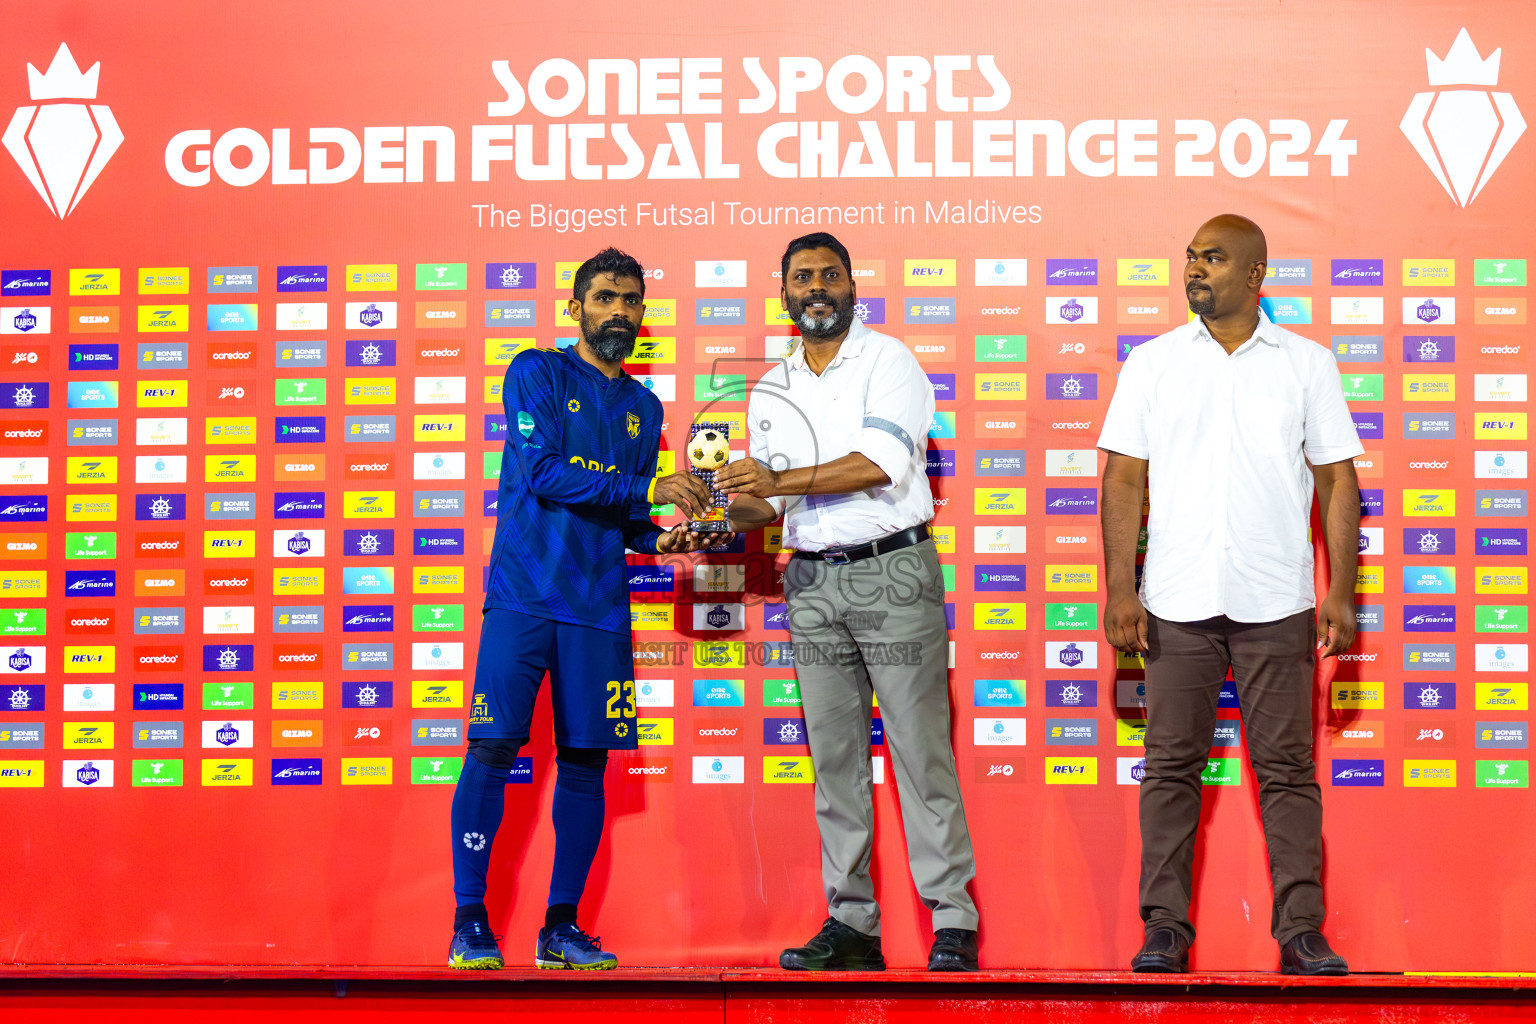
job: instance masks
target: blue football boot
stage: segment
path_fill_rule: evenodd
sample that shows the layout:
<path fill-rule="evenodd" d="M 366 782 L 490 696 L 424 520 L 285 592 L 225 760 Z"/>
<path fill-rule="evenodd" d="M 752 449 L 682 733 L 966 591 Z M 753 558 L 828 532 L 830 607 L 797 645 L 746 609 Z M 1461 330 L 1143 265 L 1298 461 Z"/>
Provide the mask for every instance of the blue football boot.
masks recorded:
<path fill-rule="evenodd" d="M 449 965 L 455 969 L 476 970 L 495 970 L 504 967 L 504 959 L 496 940 L 501 937 L 494 935 L 486 924 L 478 921 L 470 921 L 461 926 L 454 935 L 450 947 Z"/>
<path fill-rule="evenodd" d="M 540 929 L 535 960 L 537 967 L 545 969 L 604 970 L 616 968 L 618 961 L 615 954 L 602 950 L 600 939 L 587 934 L 574 924 L 568 922 Z"/>

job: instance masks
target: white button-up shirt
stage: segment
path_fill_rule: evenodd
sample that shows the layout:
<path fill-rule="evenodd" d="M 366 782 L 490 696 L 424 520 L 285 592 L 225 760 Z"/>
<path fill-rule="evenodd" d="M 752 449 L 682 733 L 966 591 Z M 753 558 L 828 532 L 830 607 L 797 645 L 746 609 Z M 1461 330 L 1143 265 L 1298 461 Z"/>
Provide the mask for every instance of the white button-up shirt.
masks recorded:
<path fill-rule="evenodd" d="M 899 340 L 873 331 L 857 319 L 836 354 L 819 376 L 807 368 L 803 341 L 786 360 L 770 369 L 751 391 L 748 407 L 749 455 L 777 470 L 822 465 L 857 451 L 886 473 L 891 483 L 851 494 L 775 496 L 767 500 L 785 519 L 785 546 L 812 551 L 864 543 L 929 521 L 933 514 L 932 495 L 926 472 L 927 437 L 936 408 L 931 382 L 909 350 Z"/>
<path fill-rule="evenodd" d="M 1262 311 L 1255 334 L 1229 356 L 1198 318 L 1136 348 L 1125 361 L 1097 446 L 1149 462 L 1150 505 L 1147 548 L 1140 593 L 1146 609 L 1160 618 L 1188 622 L 1223 615 L 1240 622 L 1271 622 L 1314 606 L 1313 552 L 1308 533 L 1314 485 L 1309 466 L 1340 462 L 1363 452 L 1344 398 L 1335 360 L 1326 348 L 1273 324 Z"/>

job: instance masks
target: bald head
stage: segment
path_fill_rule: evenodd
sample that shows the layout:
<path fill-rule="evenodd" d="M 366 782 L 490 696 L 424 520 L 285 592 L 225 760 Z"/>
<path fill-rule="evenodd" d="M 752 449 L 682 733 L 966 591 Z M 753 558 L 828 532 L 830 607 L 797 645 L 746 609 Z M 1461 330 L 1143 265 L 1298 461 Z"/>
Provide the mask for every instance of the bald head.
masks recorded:
<path fill-rule="evenodd" d="M 1199 229 L 1187 248 L 1185 274 L 1186 293 L 1192 311 L 1206 319 L 1207 324 L 1235 316 L 1244 321 L 1256 317 L 1256 306 L 1267 269 L 1267 246 L 1262 230 L 1251 219 L 1233 214 L 1223 214 L 1207 221 Z"/>
<path fill-rule="evenodd" d="M 1206 221 L 1197 233 L 1197 238 L 1204 236 L 1218 236 L 1228 240 L 1227 248 L 1232 257 L 1245 263 L 1258 262 L 1267 262 L 1267 245 L 1265 237 L 1259 226 L 1249 218 L 1234 214 L 1223 214 Z"/>

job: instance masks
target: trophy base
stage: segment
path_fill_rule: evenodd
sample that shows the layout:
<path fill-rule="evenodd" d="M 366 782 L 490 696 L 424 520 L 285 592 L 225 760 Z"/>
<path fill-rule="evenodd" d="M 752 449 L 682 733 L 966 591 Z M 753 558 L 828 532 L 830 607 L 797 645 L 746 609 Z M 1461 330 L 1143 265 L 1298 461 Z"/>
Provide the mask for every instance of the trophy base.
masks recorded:
<path fill-rule="evenodd" d="M 690 520 L 687 524 L 687 529 L 692 532 L 697 532 L 706 534 L 713 533 L 724 533 L 731 532 L 727 520 Z"/>

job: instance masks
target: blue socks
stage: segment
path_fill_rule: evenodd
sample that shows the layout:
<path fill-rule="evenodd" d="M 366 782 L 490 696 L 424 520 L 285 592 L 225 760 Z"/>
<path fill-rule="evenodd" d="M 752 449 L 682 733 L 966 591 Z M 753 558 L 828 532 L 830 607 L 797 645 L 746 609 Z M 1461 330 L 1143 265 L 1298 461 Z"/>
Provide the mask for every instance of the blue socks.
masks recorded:
<path fill-rule="evenodd" d="M 455 898 L 459 907 L 480 905 L 482 909 L 493 842 L 504 812 L 507 769 L 489 767 L 471 754 L 466 756 L 451 806 L 450 819 Z"/>
<path fill-rule="evenodd" d="M 605 811 L 604 781 L 607 751 L 579 750 L 580 761 L 556 758 L 557 773 L 552 812 L 556 841 L 549 904 L 560 909 L 557 916 L 574 918 L 603 830 Z M 452 861 L 457 909 L 455 929 L 470 920 L 487 921 L 484 899 L 493 843 L 504 813 L 507 768 L 488 766 L 472 754 L 466 756 L 451 806 Z"/>
<path fill-rule="evenodd" d="M 550 905 L 578 905 L 602 834 L 605 813 L 604 782 L 607 751 L 601 751 L 601 761 L 589 757 L 586 764 L 557 759 L 558 771 L 553 801 L 552 815 L 556 834 L 555 854 L 549 900 Z"/>

